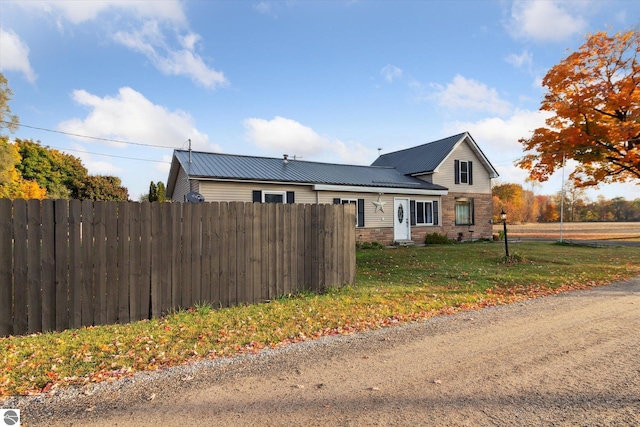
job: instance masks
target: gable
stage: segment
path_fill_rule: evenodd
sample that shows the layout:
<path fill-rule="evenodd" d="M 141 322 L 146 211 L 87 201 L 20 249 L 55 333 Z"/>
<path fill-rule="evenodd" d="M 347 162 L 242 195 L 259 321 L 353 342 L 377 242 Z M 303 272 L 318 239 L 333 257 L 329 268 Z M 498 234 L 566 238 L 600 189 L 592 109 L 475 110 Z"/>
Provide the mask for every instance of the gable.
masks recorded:
<path fill-rule="evenodd" d="M 456 146 L 448 156 L 443 161 L 439 166 L 436 172 L 430 175 L 433 183 L 445 186 L 453 193 L 491 193 L 491 176 L 488 170 L 482 166 L 482 162 L 476 153 L 469 144 L 463 143 Z M 461 165 L 463 163 L 467 166 L 467 180 L 460 179 Z"/>
<path fill-rule="evenodd" d="M 438 173 L 443 165 L 461 145 L 466 145 L 474 154 L 475 159 L 478 161 L 478 166 L 482 166 L 486 171 L 489 179 L 498 177 L 498 173 L 467 131 L 453 136 L 407 149 L 385 154 L 374 161 L 373 166 L 383 166 L 394 167 L 403 174 L 413 176 L 417 176 Z"/>

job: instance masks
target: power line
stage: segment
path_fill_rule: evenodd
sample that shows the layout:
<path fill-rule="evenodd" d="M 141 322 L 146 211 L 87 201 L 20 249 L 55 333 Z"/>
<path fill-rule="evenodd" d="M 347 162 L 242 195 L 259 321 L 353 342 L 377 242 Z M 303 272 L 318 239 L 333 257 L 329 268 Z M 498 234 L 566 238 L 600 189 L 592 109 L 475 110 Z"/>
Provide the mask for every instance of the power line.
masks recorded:
<path fill-rule="evenodd" d="M 78 152 L 88 154 L 109 157 L 118 158 L 128 160 L 142 161 L 149 162 L 161 163 L 170 164 L 171 162 L 164 161 L 160 160 L 155 160 L 138 158 L 122 156 L 90 152 L 81 150 L 65 148 L 52 146 L 47 146 L 50 148 L 58 149 L 58 150 Z"/>
<path fill-rule="evenodd" d="M 160 145 L 140 143 L 127 141 L 118 140 L 106 138 L 83 135 L 67 132 L 55 130 L 23 124 L 19 122 L 18 126 L 32 129 L 61 134 L 65 135 L 102 141 L 133 145 L 169 149 L 174 149 L 174 147 L 169 147 Z M 3 120 L 0 120 L 1 123 L 6 124 L 13 124 Z"/>

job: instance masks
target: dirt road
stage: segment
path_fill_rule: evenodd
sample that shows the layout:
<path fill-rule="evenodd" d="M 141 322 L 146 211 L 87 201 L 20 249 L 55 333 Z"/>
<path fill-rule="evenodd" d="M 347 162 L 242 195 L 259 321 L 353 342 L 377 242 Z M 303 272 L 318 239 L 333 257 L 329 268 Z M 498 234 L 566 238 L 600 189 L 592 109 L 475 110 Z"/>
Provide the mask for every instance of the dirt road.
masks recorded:
<path fill-rule="evenodd" d="M 41 407 L 31 416 L 27 407 L 23 411 L 23 420 L 34 424 L 111 426 L 148 425 L 181 426 L 185 425 L 246 426 L 264 425 L 283 426 L 526 426 L 636 426 L 640 425 L 640 278 L 629 282 L 506 306 L 436 318 L 426 322 L 344 337 L 331 337 L 221 364 L 211 362 L 181 370 L 142 376 L 68 401 L 32 403 Z"/>

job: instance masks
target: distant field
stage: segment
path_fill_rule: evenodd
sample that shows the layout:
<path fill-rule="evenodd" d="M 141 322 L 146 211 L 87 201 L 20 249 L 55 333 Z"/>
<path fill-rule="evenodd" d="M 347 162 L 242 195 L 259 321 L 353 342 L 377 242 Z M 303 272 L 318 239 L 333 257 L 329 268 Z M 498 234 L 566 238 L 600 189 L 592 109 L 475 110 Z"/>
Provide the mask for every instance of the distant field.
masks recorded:
<path fill-rule="evenodd" d="M 640 241 L 640 222 L 591 222 L 569 223 L 562 223 L 562 235 L 563 239 L 594 239 L 598 240 L 609 239 L 618 239 Z M 507 224 L 508 230 L 509 237 L 534 238 L 560 238 L 560 222 L 557 223 L 538 223 L 516 224 Z M 495 235 L 504 229 L 502 223 L 493 225 L 493 231 Z"/>

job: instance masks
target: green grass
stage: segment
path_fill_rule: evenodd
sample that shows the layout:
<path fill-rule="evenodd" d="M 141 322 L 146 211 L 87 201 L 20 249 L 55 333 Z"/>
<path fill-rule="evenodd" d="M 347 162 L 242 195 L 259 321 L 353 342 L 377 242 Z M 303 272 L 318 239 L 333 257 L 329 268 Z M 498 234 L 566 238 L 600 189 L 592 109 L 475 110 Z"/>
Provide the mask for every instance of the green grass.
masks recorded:
<path fill-rule="evenodd" d="M 637 248 L 617 247 L 600 248 L 542 243 L 521 243 L 510 247 L 511 257 L 506 259 L 502 244 L 480 242 L 459 244 L 357 251 L 357 285 L 331 289 L 320 296 L 308 293 L 283 297 L 269 303 L 215 310 L 210 304 L 202 303 L 189 310 L 176 310 L 163 318 L 123 325 L 115 325 L 0 339 L 0 396 L 39 393 L 72 384 L 78 385 L 120 378 L 138 371 L 160 369 L 204 358 L 223 357 L 323 336 L 377 328 L 463 310 L 468 310 L 623 280 L 640 275 L 640 252 Z"/>

